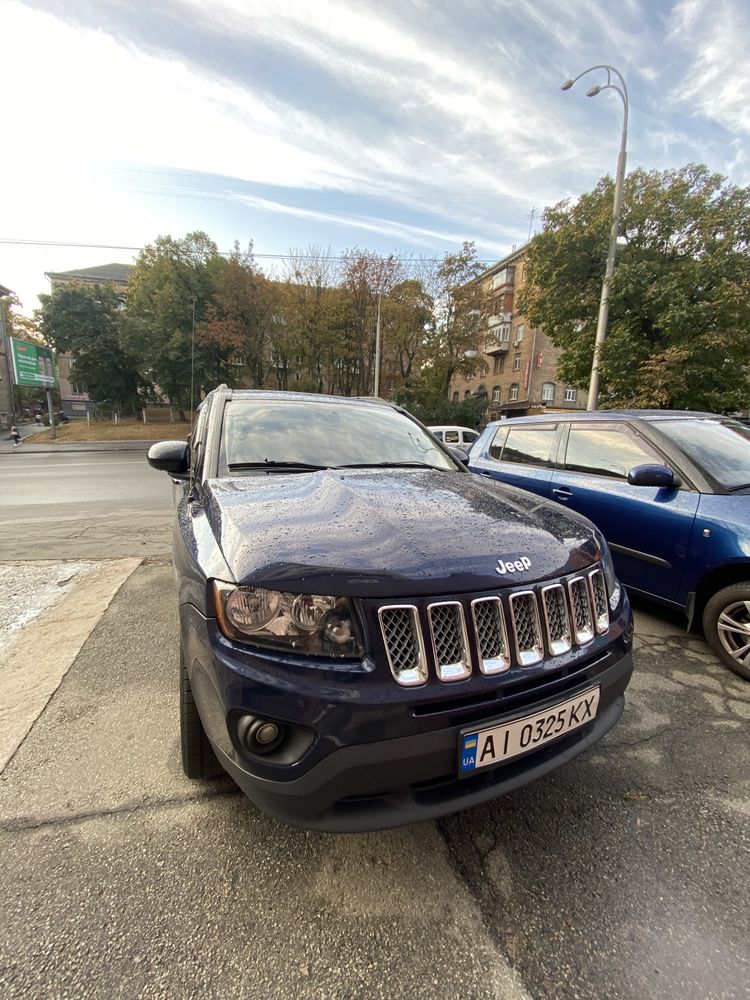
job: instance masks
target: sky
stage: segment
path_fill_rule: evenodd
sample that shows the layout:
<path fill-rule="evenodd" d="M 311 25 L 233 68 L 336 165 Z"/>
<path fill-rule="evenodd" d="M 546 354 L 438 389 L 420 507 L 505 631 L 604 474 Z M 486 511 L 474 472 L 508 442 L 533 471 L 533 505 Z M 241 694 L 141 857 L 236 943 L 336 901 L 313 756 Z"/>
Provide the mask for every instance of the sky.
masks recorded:
<path fill-rule="evenodd" d="M 160 235 L 205 230 L 224 252 L 252 240 L 261 266 L 279 274 L 277 255 L 314 245 L 338 253 L 355 246 L 400 256 L 438 257 L 473 239 L 481 259 L 493 263 L 538 229 L 544 207 L 591 189 L 602 175 L 615 172 L 623 105 L 612 90 L 587 99 L 588 86 L 605 81 L 602 71 L 592 72 L 566 93 L 560 83 L 595 64 L 611 63 L 624 75 L 630 98 L 628 168 L 666 169 L 702 161 L 740 185 L 750 184 L 750 9 L 747 0 L 485 0 L 192 0 L 74 0 L 0 0 L 2 122 L 0 160 L 0 282 L 20 295 L 26 313 L 37 306 L 36 294 L 50 290 L 44 273 L 115 261 L 131 263 L 138 249 Z"/>

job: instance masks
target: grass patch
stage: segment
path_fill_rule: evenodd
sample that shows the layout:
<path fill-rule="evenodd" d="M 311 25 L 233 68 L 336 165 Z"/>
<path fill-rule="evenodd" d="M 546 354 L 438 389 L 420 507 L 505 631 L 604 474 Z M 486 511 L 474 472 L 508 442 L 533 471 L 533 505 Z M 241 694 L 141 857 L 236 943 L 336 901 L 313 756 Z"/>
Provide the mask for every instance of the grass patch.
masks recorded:
<path fill-rule="evenodd" d="M 116 425 L 109 422 L 94 422 L 90 424 L 82 420 L 56 426 L 57 443 L 78 442 L 145 440 L 163 440 L 167 439 L 184 440 L 187 436 L 190 425 L 186 422 L 143 423 L 140 421 L 123 421 Z M 48 443 L 52 441 L 50 429 L 45 429 L 24 439 L 28 444 Z"/>

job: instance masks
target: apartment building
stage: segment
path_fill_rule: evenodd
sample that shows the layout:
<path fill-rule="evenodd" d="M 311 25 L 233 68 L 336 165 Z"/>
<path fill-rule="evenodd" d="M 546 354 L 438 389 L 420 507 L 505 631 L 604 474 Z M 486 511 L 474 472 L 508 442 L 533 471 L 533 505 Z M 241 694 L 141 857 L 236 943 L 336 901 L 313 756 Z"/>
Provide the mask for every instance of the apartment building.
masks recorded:
<path fill-rule="evenodd" d="M 588 393 L 559 382 L 556 369 L 561 352 L 540 329 L 531 327 L 523 316 L 513 308 L 525 281 L 527 245 L 523 245 L 488 269 L 475 280 L 482 283 L 492 305 L 481 322 L 475 371 L 467 376 L 456 374 L 450 385 L 451 398 L 456 401 L 473 397 L 486 400 L 485 422 L 507 417 L 586 408 Z"/>
<path fill-rule="evenodd" d="M 113 263 L 83 269 L 61 272 L 45 272 L 53 290 L 58 287 L 70 284 L 79 285 L 108 285 L 124 298 L 132 265 Z M 85 391 L 76 382 L 71 356 L 60 353 L 57 358 L 59 388 L 62 412 L 69 418 L 83 418 L 94 405 Z"/>

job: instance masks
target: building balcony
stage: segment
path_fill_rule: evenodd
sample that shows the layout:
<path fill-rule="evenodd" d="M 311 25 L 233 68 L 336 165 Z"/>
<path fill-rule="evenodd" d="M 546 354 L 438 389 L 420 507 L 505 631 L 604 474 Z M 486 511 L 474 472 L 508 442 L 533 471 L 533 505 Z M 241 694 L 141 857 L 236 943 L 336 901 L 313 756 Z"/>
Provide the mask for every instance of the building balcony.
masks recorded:
<path fill-rule="evenodd" d="M 509 340 L 498 340 L 490 335 L 489 334 L 485 343 L 484 353 L 491 356 L 494 356 L 506 353 L 509 349 Z"/>

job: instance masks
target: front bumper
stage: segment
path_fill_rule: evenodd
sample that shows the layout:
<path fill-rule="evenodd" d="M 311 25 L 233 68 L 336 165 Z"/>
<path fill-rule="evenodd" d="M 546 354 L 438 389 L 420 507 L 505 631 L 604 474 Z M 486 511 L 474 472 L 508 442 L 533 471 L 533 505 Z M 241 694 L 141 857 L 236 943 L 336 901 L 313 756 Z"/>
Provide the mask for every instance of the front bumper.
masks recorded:
<path fill-rule="evenodd" d="M 339 832 L 374 830 L 434 818 L 487 801 L 541 777 L 593 745 L 617 722 L 624 708 L 624 693 L 632 672 L 630 611 L 626 608 L 606 643 L 592 650 L 585 662 L 569 666 L 566 677 L 541 676 L 522 704 L 509 688 L 500 700 L 487 702 L 487 695 L 476 690 L 498 683 L 488 678 L 472 682 L 473 705 L 437 711 L 419 704 L 420 692 L 406 692 L 388 678 L 381 689 L 372 678 L 343 676 L 335 686 L 317 675 L 308 680 L 285 669 L 270 678 L 267 664 L 256 664 L 252 656 L 245 657 L 241 665 L 231 657 L 213 625 L 192 609 L 182 609 L 182 622 L 191 682 L 206 730 L 220 763 L 242 790 L 262 810 L 286 822 L 306 828 Z M 523 756 L 464 778 L 457 778 L 457 746 L 461 729 L 507 722 L 567 699 L 597 684 L 600 688 L 599 713 L 591 723 Z M 231 738 L 232 715 L 241 710 L 311 728 L 317 736 L 309 751 L 292 766 L 247 757 Z"/>

